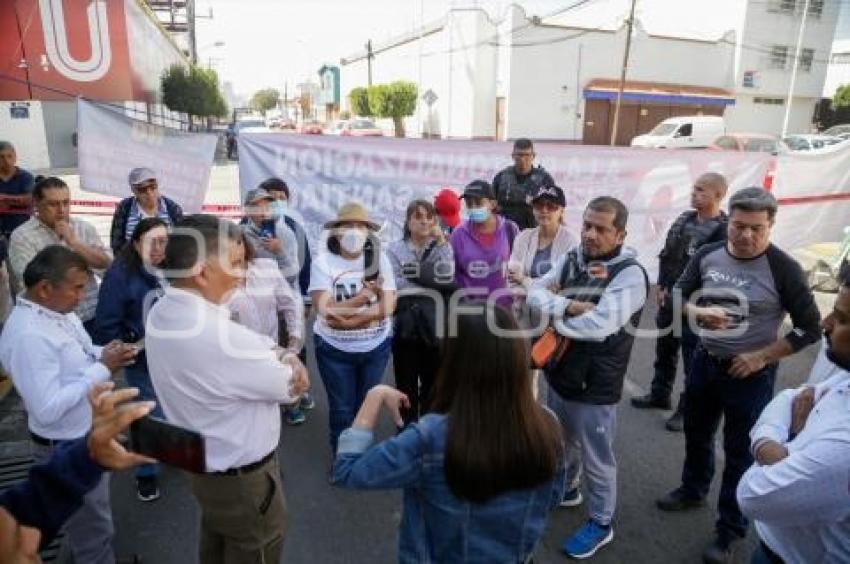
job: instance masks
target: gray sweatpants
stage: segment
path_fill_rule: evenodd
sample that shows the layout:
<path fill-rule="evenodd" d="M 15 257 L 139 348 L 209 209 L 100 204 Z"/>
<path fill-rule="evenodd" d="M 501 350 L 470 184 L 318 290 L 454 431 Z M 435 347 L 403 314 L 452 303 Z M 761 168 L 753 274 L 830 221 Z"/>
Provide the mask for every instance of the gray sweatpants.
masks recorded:
<path fill-rule="evenodd" d="M 104 474 L 97 486 L 85 495 L 83 505 L 77 510 L 65 524 L 64 529 L 67 535 L 68 544 L 75 564 L 115 564 L 115 559 L 112 544 L 114 529 L 112 519 L 109 492 L 109 472 Z M 31 443 L 33 455 L 36 461 L 43 461 L 50 457 L 54 448 Z"/>
<path fill-rule="evenodd" d="M 557 416 L 562 426 L 566 446 L 567 488 L 571 489 L 579 485 L 583 473 L 586 484 L 588 513 L 590 517 L 602 525 L 610 525 L 615 510 L 617 490 L 617 472 L 613 444 L 616 427 L 616 405 L 595 405 L 566 400 L 560 397 L 550 386 L 547 391 L 547 405 Z"/>

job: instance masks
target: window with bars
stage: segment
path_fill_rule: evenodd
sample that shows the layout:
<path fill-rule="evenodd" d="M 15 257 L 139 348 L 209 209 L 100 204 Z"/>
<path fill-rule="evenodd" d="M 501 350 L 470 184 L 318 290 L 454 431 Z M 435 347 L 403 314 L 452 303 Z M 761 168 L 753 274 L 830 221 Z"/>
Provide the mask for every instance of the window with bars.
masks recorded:
<path fill-rule="evenodd" d="M 799 70 L 806 72 L 811 71 L 814 57 L 814 50 L 805 48 L 801 50 L 799 64 Z"/>
<path fill-rule="evenodd" d="M 754 97 L 752 101 L 756 104 L 773 105 L 784 105 L 784 99 L 780 98 Z"/>
<path fill-rule="evenodd" d="M 785 69 L 788 61 L 788 47 L 781 45 L 774 45 L 770 48 L 769 61 L 769 67 L 773 69 Z"/>
<path fill-rule="evenodd" d="M 808 13 L 810 16 L 819 17 L 822 15 L 824 4 L 824 0 L 810 0 L 809 8 Z"/>

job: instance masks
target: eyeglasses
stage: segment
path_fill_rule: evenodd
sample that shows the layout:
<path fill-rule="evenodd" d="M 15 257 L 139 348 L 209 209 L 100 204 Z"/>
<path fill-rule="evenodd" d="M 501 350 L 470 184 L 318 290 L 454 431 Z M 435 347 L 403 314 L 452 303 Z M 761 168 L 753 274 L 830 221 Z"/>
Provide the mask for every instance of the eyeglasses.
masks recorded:
<path fill-rule="evenodd" d="M 513 152 L 512 155 L 513 158 L 518 158 L 529 157 L 533 158 L 535 153 L 531 152 Z"/>
<path fill-rule="evenodd" d="M 133 187 L 134 191 L 140 194 L 143 194 L 149 192 L 153 192 L 157 190 L 158 186 L 156 182 L 149 182 L 145 184 L 140 184 Z"/>
<path fill-rule="evenodd" d="M 532 203 L 534 209 L 550 211 L 554 211 L 558 210 L 561 206 L 554 202 L 545 200 L 541 200 Z"/>

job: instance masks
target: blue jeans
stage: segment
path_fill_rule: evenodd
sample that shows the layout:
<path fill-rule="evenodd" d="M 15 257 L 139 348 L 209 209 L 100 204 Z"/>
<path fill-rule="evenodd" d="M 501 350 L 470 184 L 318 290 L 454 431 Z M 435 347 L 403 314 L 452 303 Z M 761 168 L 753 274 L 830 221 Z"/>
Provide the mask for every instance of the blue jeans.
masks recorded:
<path fill-rule="evenodd" d="M 342 431 L 350 427 L 368 391 L 381 382 L 389 359 L 392 339 L 388 338 L 373 350 L 362 353 L 350 353 L 339 350 L 328 343 L 318 335 L 314 335 L 316 359 L 321 378 L 327 394 L 329 410 L 329 435 L 332 452 L 336 453 L 338 437 Z"/>
<path fill-rule="evenodd" d="M 725 419 L 723 431 L 723 446 L 726 460 L 722 478 L 718 507 L 720 516 L 716 528 L 742 538 L 746 535 L 749 520 L 741 513 L 736 496 L 736 490 L 742 474 L 754 463 L 750 448 L 749 432 L 764 408 L 772 398 L 778 364 L 768 365 L 756 374 L 740 379 L 728 375 L 732 359 L 720 359 L 710 354 L 700 343 L 695 349 L 689 377 L 686 381 L 686 396 L 687 408 L 684 414 L 684 427 L 686 442 L 686 455 L 682 478 L 682 484 L 685 495 L 693 499 L 702 499 L 707 495 L 715 469 L 714 440 L 721 418 Z"/>
<path fill-rule="evenodd" d="M 126 382 L 128 386 L 138 388 L 140 394 L 134 399 L 138 401 L 153 401 L 157 402 L 150 415 L 162 419 L 166 419 L 156 396 L 150 377 L 147 366 L 146 359 L 141 353 L 136 363 L 124 369 Z M 159 468 L 157 464 L 145 464 L 137 467 L 135 473 L 136 477 L 144 477 L 155 476 L 159 473 Z"/>

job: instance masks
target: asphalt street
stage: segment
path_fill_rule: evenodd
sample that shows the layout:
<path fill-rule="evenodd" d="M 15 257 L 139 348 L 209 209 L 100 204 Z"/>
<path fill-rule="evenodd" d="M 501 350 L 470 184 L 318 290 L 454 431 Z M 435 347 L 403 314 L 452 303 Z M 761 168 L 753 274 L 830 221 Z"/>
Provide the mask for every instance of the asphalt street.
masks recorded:
<path fill-rule="evenodd" d="M 603 564 L 626 563 L 699 563 L 701 551 L 712 536 L 723 451 L 718 447 L 718 469 L 708 507 L 684 514 L 668 515 L 655 509 L 654 499 L 678 485 L 684 450 L 684 436 L 666 431 L 663 423 L 669 412 L 635 410 L 627 400 L 648 390 L 652 375 L 654 341 L 642 339 L 635 342 L 622 401 L 619 406 L 616 446 L 619 468 L 618 499 L 614 540 L 591 560 Z M 396 533 L 401 513 L 401 496 L 399 491 L 361 492 L 343 491 L 329 486 L 326 475 L 331 461 L 327 438 L 327 403 L 311 350 L 308 361 L 317 404 L 304 425 L 296 427 L 283 426 L 280 453 L 289 520 L 283 560 L 290 563 L 388 563 L 396 561 Z M 152 504 L 136 500 L 132 472 L 123 472 L 112 476 L 112 497 L 117 555 L 140 554 L 146 564 L 190 564 L 197 561 L 198 511 L 183 473 L 166 467 L 161 475 L 162 497 Z M 586 519 L 585 507 L 554 510 L 542 542 L 535 555 L 535 563 L 564 562 L 560 547 L 565 538 Z M 0 438 L 8 445 L 25 437 L 25 415 L 13 395 L 0 404 Z M 781 363 L 776 391 L 805 381 L 817 350 L 817 344 Z M 207 202 L 230 203 L 236 202 L 236 166 L 215 166 Z M 735 563 L 746 563 L 756 540 L 752 529 L 748 540 L 736 550 Z M 67 171 L 74 198 L 97 196 L 80 191 L 74 171 Z M 88 217 L 102 235 L 107 235 L 110 217 Z M 817 299 L 823 313 L 832 306 L 833 295 L 820 294 Z M 648 305 L 643 316 L 643 326 L 651 325 L 655 307 Z M 393 431 L 385 420 L 378 433 L 385 438 Z M 392 382 L 391 366 L 387 372 L 387 382 Z M 681 375 L 677 381 L 676 395 L 681 387 Z"/>
<path fill-rule="evenodd" d="M 704 545 L 711 540 L 720 472 L 714 481 L 709 507 L 682 514 L 670 515 L 656 510 L 653 499 L 678 485 L 684 449 L 684 435 L 667 432 L 663 424 L 669 412 L 635 410 L 627 400 L 649 388 L 654 357 L 653 341 L 638 339 L 633 350 L 626 388 L 618 409 L 616 448 L 619 468 L 618 499 L 614 540 L 591 560 L 600 564 L 631 563 L 697 563 Z M 327 404 L 311 353 L 308 360 L 317 403 L 304 426 L 283 428 L 280 450 L 285 493 L 290 517 L 283 560 L 292 563 L 390 563 L 396 561 L 396 533 L 401 511 L 401 496 L 398 491 L 352 492 L 331 487 L 326 481 L 330 458 L 327 442 Z M 188 487 L 188 481 L 180 472 L 165 468 L 162 479 L 163 498 L 151 504 L 136 501 L 132 475 L 126 472 L 113 476 L 112 499 L 117 532 L 116 543 L 117 555 L 136 553 L 155 564 L 184 564 L 196 561 L 195 553 L 198 531 L 198 511 Z M 566 558 L 559 552 L 562 541 L 587 518 L 584 506 L 555 510 L 534 561 L 541 563 L 563 562 Z M 797 385 L 805 380 L 819 344 L 782 362 L 776 390 Z M 734 563 L 746 563 L 756 542 L 753 530 L 746 542 L 737 547 Z M 654 310 L 649 306 L 642 317 L 644 326 L 652 321 Z M 831 304 L 832 296 L 819 295 L 821 308 Z M 387 420 L 380 429 L 384 438 L 392 432 Z M 718 469 L 722 469 L 722 451 L 718 444 Z M 391 367 L 387 373 L 387 382 L 392 382 Z"/>

